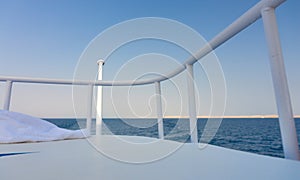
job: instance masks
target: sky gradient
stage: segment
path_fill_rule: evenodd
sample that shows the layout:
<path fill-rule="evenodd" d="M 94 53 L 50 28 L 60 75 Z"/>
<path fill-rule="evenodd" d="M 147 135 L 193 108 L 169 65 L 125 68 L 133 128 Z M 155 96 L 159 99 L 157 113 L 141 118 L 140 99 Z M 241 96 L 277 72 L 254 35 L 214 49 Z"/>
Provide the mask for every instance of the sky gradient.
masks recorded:
<path fill-rule="evenodd" d="M 128 1 L 61 1 L 14 0 L 0 2 L 0 75 L 69 79 L 73 79 L 77 63 L 81 55 L 91 40 L 106 29 L 118 23 L 135 18 L 148 17 L 156 17 L 167 18 L 178 21 L 192 28 L 207 40 L 212 38 L 247 10 L 257 3 L 257 0 L 240 1 L 236 0 L 221 1 L 217 0 L 197 1 L 190 0 L 184 1 L 162 1 L 158 0 L 150 1 L 140 1 L 136 0 Z M 277 114 L 276 109 L 266 44 L 261 19 L 257 22 L 218 48 L 215 52 L 223 69 L 227 90 L 227 99 L 225 115 L 258 115 Z M 11 109 L 22 112 L 44 117 L 70 117 L 74 116 L 72 97 L 72 88 L 63 86 L 29 85 L 14 85 Z M 299 80 L 300 74 L 299 70 L 300 64 L 299 57 L 300 38 L 298 34 L 300 30 L 300 13 L 297 9 L 300 5 L 298 0 L 288 0 L 276 10 L 280 34 L 294 113 L 296 115 L 300 115 L 300 85 Z M 157 44 L 157 42 L 150 42 L 146 51 L 142 48 L 132 47 L 138 51 L 133 52 L 120 49 L 120 56 L 127 55 L 132 58 L 130 54 L 155 53 L 167 54 L 174 51 L 171 46 L 164 49 L 164 44 Z M 147 116 L 149 110 L 148 101 L 152 109 L 155 105 L 151 99 L 153 87 L 146 87 L 140 92 L 145 92 L 145 96 L 139 94 L 138 99 L 145 99 L 144 104 L 138 101 L 133 102 L 140 116 Z M 126 58 L 121 62 L 116 55 L 116 60 L 109 60 L 104 69 L 104 80 L 113 80 L 123 63 L 131 60 Z M 104 116 L 111 117 L 116 115 L 111 104 L 110 91 L 104 89 Z M 211 95 L 203 93 L 200 97 L 200 105 L 198 109 L 198 115 L 208 115 L 209 99 L 205 98 Z M 78 99 L 82 103 L 81 112 L 76 112 L 79 116 L 83 116 L 86 106 L 85 87 L 77 87 Z M 165 115 L 178 115 L 178 107 L 168 105 Z M 201 92 L 208 92 L 209 89 L 200 89 L 207 84 L 205 77 L 199 84 L 204 83 L 199 88 Z M 1 107 L 4 91 L 4 83 L 0 83 L 0 89 Z M 96 73 L 97 67 L 95 58 L 95 67 L 89 71 Z M 187 113 L 186 105 L 184 101 L 183 116 Z M 197 67 L 194 74 L 201 73 L 201 68 Z M 116 102 L 120 110 L 126 106 Z M 179 63 L 185 59 L 176 58 Z M 169 91 L 163 87 L 163 94 Z M 173 97 L 168 97 L 169 105 Z M 126 112 L 121 113 L 126 117 Z"/>

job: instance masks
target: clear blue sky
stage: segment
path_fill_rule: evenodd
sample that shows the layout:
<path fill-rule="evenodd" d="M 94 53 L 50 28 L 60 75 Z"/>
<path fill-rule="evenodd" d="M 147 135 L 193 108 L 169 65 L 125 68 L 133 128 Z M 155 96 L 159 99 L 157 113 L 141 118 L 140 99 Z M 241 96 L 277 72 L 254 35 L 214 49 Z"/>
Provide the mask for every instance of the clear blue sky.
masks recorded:
<path fill-rule="evenodd" d="M 100 33 L 111 26 L 126 20 L 143 17 L 159 17 L 173 19 L 191 27 L 209 41 L 213 37 L 248 9 L 258 2 L 258 0 L 249 0 L 245 1 L 235 0 L 222 1 L 218 0 L 207 0 L 203 1 L 185 0 L 163 1 L 159 0 L 145 1 L 134 0 L 128 1 L 72 1 L 51 0 L 42 1 L 34 0 L 0 1 L 0 75 L 72 79 L 76 65 L 81 54 L 91 40 Z M 215 52 L 221 63 L 225 75 L 227 90 L 227 102 L 225 115 L 239 115 L 276 114 L 276 110 L 267 51 L 261 19 L 241 33 L 220 47 Z M 53 86 L 27 85 L 23 87 L 16 85 L 13 92 L 14 96 L 12 100 L 12 110 L 24 112 L 39 116 L 73 116 L 72 101 L 72 89 L 62 86 L 57 87 Z M 300 38 L 298 34 L 300 30 L 300 11 L 296 9 L 300 7 L 300 1 L 294 0 L 289 0 L 276 10 L 288 78 L 294 111 L 294 114 L 300 114 L 300 85 L 299 81 L 300 73 L 298 69 L 300 65 Z M 105 66 L 104 79 L 108 80 L 112 79 L 117 71 L 116 67 L 121 66 L 120 62 L 111 60 Z M 110 104 L 105 108 L 104 116 L 115 116 Z M 176 108 L 167 110 L 166 115 L 178 115 Z M 82 111 L 78 114 L 84 114 L 85 106 L 85 96 L 82 94 Z M 0 84 L 0 98 L 3 99 L 4 84 Z M 148 109 L 141 108 L 139 113 L 144 115 Z M 199 110 L 201 115 L 207 115 L 206 111 Z M 106 97 L 105 101 L 109 104 L 110 98 Z M 141 107 L 144 104 L 136 104 Z M 202 104 L 203 110 L 206 104 Z"/>

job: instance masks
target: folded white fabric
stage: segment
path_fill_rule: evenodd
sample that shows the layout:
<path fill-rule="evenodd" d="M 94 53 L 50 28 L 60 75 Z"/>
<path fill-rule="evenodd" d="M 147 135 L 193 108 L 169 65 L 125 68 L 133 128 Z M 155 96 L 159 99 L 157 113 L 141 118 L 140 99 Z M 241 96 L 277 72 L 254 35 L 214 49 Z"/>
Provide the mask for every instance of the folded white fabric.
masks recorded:
<path fill-rule="evenodd" d="M 53 124 L 42 119 L 23 114 L 15 112 L 0 110 L 0 143 L 10 143 L 31 142 L 50 141 L 67 139 L 84 138 L 86 133 L 81 130 L 69 130 L 60 128 Z"/>

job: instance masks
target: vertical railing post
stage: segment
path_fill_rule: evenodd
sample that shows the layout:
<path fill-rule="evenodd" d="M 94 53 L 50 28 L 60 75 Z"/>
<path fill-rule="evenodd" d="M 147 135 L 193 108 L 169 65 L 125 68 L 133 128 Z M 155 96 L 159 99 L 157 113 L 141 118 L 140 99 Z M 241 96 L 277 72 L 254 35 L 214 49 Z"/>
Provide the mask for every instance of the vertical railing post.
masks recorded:
<path fill-rule="evenodd" d="M 4 102 L 3 109 L 8 111 L 10 107 L 10 103 L 11 99 L 12 88 L 13 82 L 8 80 L 6 82 L 6 89 L 4 99 L 5 97 Z"/>
<path fill-rule="evenodd" d="M 164 139 L 164 135 L 163 122 L 162 103 L 161 96 L 161 87 L 160 82 L 155 82 L 156 96 L 156 102 L 157 112 L 158 128 L 158 134 L 160 139 Z"/>
<path fill-rule="evenodd" d="M 188 64 L 187 66 L 186 64 L 187 72 L 187 77 L 188 93 L 188 97 L 189 107 L 188 105 L 189 110 L 190 128 L 191 143 L 198 143 L 197 123 L 196 107 L 195 94 L 194 80 L 193 65 Z"/>
<path fill-rule="evenodd" d="M 276 98 L 277 108 L 279 116 L 279 121 L 282 140 L 283 147 L 285 158 L 290 159 L 299 160 L 299 152 L 298 143 L 295 125 L 292 109 L 285 68 L 284 63 L 279 36 L 275 14 L 274 8 L 268 7 L 261 10 L 261 12 L 265 31 L 265 34 L 269 51 L 269 56 L 274 89 Z"/>
<path fill-rule="evenodd" d="M 103 87 L 102 86 L 98 86 L 97 91 L 97 97 L 96 114 L 96 135 L 101 135 L 102 133 L 102 107 L 103 103 L 102 96 L 102 91 Z M 98 67 L 98 80 L 102 80 L 103 70 L 104 60 L 101 59 L 97 61 Z"/>
<path fill-rule="evenodd" d="M 88 85 L 88 89 L 87 104 L 87 113 L 86 126 L 88 134 L 86 135 L 90 135 L 91 133 L 92 119 L 92 115 L 93 99 L 93 90 L 94 86 L 91 84 L 92 85 Z"/>

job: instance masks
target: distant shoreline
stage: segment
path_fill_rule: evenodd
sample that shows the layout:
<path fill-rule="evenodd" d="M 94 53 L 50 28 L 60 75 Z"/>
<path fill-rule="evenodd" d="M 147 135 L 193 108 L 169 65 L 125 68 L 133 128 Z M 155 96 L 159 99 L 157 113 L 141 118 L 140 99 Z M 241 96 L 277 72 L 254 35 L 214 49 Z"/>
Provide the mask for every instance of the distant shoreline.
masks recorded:
<path fill-rule="evenodd" d="M 278 115 L 235 115 L 229 116 L 231 115 L 228 115 L 224 116 L 197 116 L 197 118 L 278 118 Z M 166 116 L 163 118 L 188 118 L 188 116 Z M 294 118 L 300 118 L 300 115 L 295 115 Z"/>
<path fill-rule="evenodd" d="M 260 119 L 269 118 L 278 118 L 278 115 L 241 115 L 237 115 L 235 116 L 197 116 L 197 119 L 205 119 L 209 118 L 211 119 L 215 118 L 232 119 L 245 119 L 262 118 Z M 190 117 L 186 116 L 165 116 L 162 118 L 167 119 L 187 119 Z M 44 117 L 41 119 L 76 119 L 76 117 Z M 139 117 L 141 118 L 135 117 L 125 117 L 122 119 L 155 119 L 158 117 Z M 118 117 L 103 117 L 103 119 L 121 119 Z M 300 118 L 300 115 L 295 115 L 294 118 Z M 86 119 L 86 117 L 78 117 L 78 119 Z M 94 117 L 93 119 L 95 119 Z"/>

